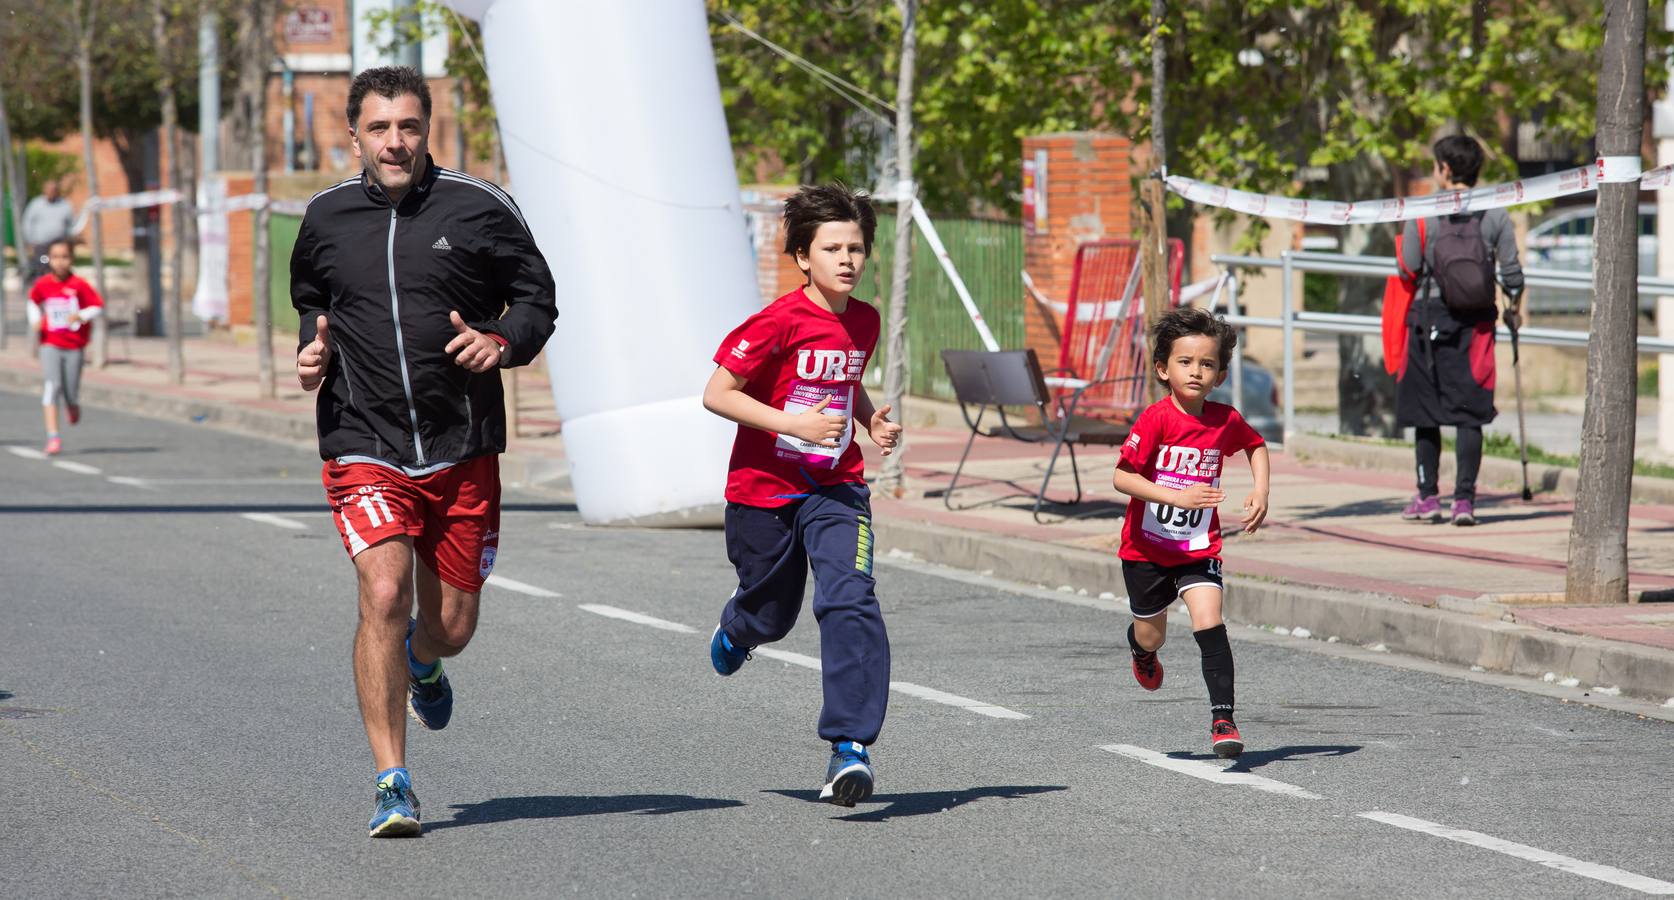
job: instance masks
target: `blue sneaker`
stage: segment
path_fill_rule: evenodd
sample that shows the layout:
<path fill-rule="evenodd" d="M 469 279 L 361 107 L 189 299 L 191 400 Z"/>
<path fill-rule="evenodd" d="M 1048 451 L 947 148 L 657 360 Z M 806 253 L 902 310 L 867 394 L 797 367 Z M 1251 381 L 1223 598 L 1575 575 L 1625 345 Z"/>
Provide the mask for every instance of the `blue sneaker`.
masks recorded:
<path fill-rule="evenodd" d="M 852 807 L 868 799 L 873 794 L 874 776 L 868 752 L 862 744 L 844 740 L 833 745 L 833 753 L 829 763 L 826 777 L 827 781 L 820 794 L 821 800 L 848 807 Z"/>
<path fill-rule="evenodd" d="M 747 661 L 751 659 L 750 648 L 741 649 L 734 646 L 723 630 L 718 625 L 712 637 L 710 649 L 712 666 L 719 675 L 728 676 L 736 672 Z"/>
<path fill-rule="evenodd" d="M 412 790 L 409 774 L 405 769 L 397 768 L 382 773 L 377 780 L 377 803 L 369 827 L 369 837 L 393 837 L 416 836 L 421 833 L 420 814 L 420 802 Z"/>
<path fill-rule="evenodd" d="M 429 730 L 441 730 L 449 724 L 453 706 L 453 693 L 451 685 L 444 672 L 442 662 L 438 660 L 433 671 L 422 679 L 409 674 L 409 687 L 408 710 L 413 719 Z M 410 639 L 416 625 L 416 621 L 410 620 L 408 634 Z"/>

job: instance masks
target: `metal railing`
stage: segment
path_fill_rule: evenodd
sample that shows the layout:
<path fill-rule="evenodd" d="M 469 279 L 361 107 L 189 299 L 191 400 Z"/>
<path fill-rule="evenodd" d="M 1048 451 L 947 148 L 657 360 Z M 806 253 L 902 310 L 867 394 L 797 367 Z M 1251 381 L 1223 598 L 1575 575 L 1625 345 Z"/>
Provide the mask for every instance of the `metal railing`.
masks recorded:
<path fill-rule="evenodd" d="M 1279 268 L 1282 273 L 1281 292 L 1285 300 L 1279 317 L 1245 316 L 1238 311 L 1238 291 L 1229 291 L 1225 321 L 1235 326 L 1280 328 L 1283 333 L 1283 431 L 1287 444 L 1295 430 L 1294 406 L 1295 332 L 1299 330 L 1338 334 L 1381 335 L 1381 317 L 1373 316 L 1295 311 L 1289 304 L 1298 274 L 1314 273 L 1383 279 L 1397 272 L 1394 257 L 1353 256 L 1309 251 L 1288 251 L 1279 258 L 1218 254 L 1210 256 L 1213 263 L 1226 269 L 1247 268 Z M 1586 349 L 1588 332 L 1559 329 L 1524 327 L 1517 332 L 1522 344 Z M 1527 287 L 1592 288 L 1591 273 L 1536 268 L 1523 270 Z M 1638 279 L 1639 292 L 1655 296 L 1674 296 L 1674 279 L 1640 275 Z M 1657 337 L 1638 336 L 1638 353 L 1674 354 L 1674 341 Z M 1241 403 L 1242 342 L 1235 348 L 1231 368 L 1234 401 Z M 1510 339 L 1510 331 L 1501 322 L 1496 328 L 1498 338 Z"/>

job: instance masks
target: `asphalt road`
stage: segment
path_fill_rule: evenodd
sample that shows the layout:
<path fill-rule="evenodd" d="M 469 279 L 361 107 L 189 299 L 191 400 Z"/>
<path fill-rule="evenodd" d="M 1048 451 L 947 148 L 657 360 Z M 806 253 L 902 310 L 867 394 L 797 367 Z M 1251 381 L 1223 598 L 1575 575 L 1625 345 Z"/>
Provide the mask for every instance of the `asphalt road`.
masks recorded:
<path fill-rule="evenodd" d="M 39 411 L 32 397 L 0 395 L 0 533 L 5 534 L 0 692 L 0 897 L 208 896 L 965 897 L 977 896 L 1416 897 L 1623 897 L 1674 890 L 1674 842 L 1666 774 L 1674 763 L 1674 725 L 1422 668 L 1417 670 L 1234 628 L 1242 727 L 1250 749 L 1235 765 L 1208 756 L 1207 705 L 1191 637 L 1180 630 L 1162 652 L 1168 680 L 1155 695 L 1139 690 L 1127 669 L 1123 617 L 1100 605 L 884 558 L 877 571 L 895 658 L 890 718 L 876 749 L 878 795 L 852 810 L 815 802 L 828 750 L 816 737 L 818 640 L 811 614 L 791 637 L 726 680 L 709 671 L 706 640 L 732 583 L 719 532 L 589 529 L 560 497 L 508 494 L 500 558 L 475 642 L 449 669 L 459 698 L 451 727 L 412 735 L 408 755 L 427 830 L 420 840 L 368 841 L 372 773 L 350 683 L 353 573 L 327 515 L 311 451 L 92 410 L 56 460 L 38 459 Z"/>

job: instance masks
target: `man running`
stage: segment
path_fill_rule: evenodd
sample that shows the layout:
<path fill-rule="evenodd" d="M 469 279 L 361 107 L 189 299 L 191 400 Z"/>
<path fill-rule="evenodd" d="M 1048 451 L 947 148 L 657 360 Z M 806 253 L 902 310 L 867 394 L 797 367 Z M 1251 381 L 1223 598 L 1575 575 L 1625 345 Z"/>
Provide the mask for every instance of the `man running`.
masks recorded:
<path fill-rule="evenodd" d="M 421 809 L 406 768 L 403 705 L 428 730 L 447 727 L 454 697 L 440 660 L 463 651 L 477 625 L 480 591 L 497 557 L 500 495 L 498 460 L 507 439 L 499 368 L 529 364 L 549 340 L 557 313 L 552 275 L 515 203 L 493 184 L 435 165 L 427 152 L 432 97 L 420 73 L 405 66 L 364 70 L 351 84 L 346 111 L 354 151 L 364 171 L 315 195 L 307 207 L 291 261 L 292 301 L 301 316 L 297 374 L 304 390 L 319 389 L 317 421 L 325 489 L 359 582 L 359 618 L 353 649 L 356 690 L 377 773 L 371 837 L 418 835 Z"/>

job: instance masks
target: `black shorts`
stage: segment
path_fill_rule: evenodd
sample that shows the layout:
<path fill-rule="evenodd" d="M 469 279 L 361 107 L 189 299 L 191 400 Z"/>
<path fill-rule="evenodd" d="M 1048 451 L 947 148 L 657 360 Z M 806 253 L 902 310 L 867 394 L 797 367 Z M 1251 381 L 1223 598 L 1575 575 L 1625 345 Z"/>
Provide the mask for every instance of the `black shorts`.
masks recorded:
<path fill-rule="evenodd" d="M 1223 590 L 1220 559 L 1207 559 L 1180 566 L 1164 566 L 1152 563 L 1123 560 L 1122 564 L 1124 579 L 1128 592 L 1130 611 L 1135 618 L 1150 618 L 1162 613 L 1190 588 L 1207 585 Z"/>

